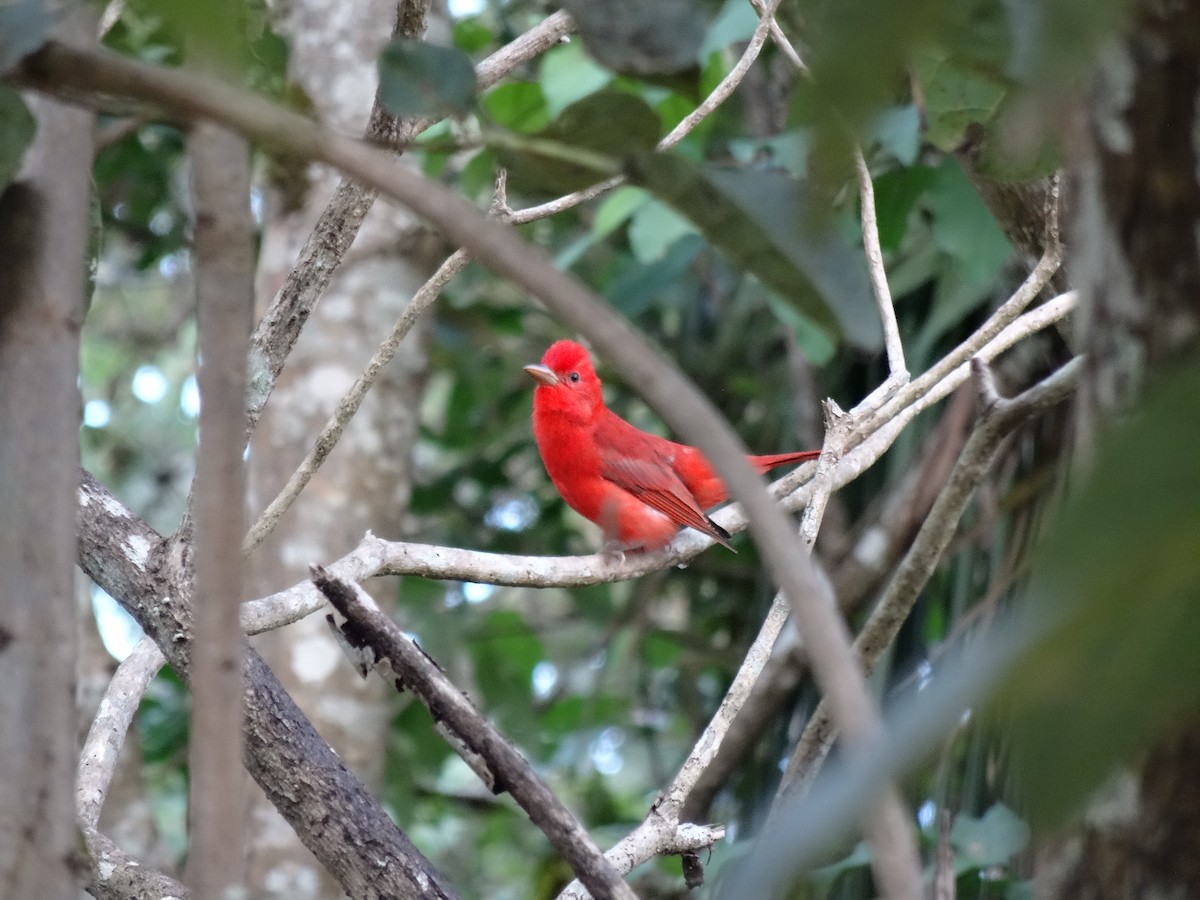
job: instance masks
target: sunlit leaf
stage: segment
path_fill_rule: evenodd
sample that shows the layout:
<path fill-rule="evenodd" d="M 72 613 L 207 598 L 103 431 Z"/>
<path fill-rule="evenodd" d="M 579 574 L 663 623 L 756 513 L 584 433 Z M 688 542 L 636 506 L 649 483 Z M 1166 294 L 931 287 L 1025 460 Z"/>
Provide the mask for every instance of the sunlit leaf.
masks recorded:
<path fill-rule="evenodd" d="M 663 203 L 653 200 L 642 205 L 633 213 L 629 227 L 629 237 L 631 248 L 638 259 L 646 264 L 663 257 L 669 247 L 683 236 L 696 234 L 696 228 L 690 221 Z"/>
<path fill-rule="evenodd" d="M 395 116 L 431 116 L 466 113 L 474 103 L 476 78 L 473 64 L 466 54 L 455 48 L 440 47 L 416 40 L 394 40 L 385 47 L 379 58 L 379 97 L 386 109 Z"/>
<path fill-rule="evenodd" d="M 1078 806 L 1114 766 L 1162 734 L 1200 702 L 1200 504 L 1196 501 L 1200 475 L 1200 416 L 1196 416 L 1196 398 L 1200 396 L 1200 365 L 1194 363 L 1161 376 L 1148 392 L 1143 407 L 1104 439 L 1086 483 L 1080 486 L 1039 548 L 1030 600 L 1062 614 L 1059 624 L 1013 675 L 1005 693 L 1014 721 L 1014 759 L 1022 775 L 1022 800 L 1034 822 L 1052 823 Z"/>
<path fill-rule="evenodd" d="M 602 88 L 612 81 L 613 74 L 597 64 L 585 54 L 579 42 L 572 42 L 549 50 L 543 58 L 540 73 L 540 81 L 550 115 L 555 117 L 571 104 Z"/>
<path fill-rule="evenodd" d="M 972 124 L 990 122 L 1008 91 L 1008 86 L 1002 79 L 988 71 L 968 64 L 943 52 L 927 51 L 916 55 L 914 73 L 921 87 L 925 108 L 926 126 L 925 139 L 942 150 L 952 151 L 962 143 L 967 129 Z"/>

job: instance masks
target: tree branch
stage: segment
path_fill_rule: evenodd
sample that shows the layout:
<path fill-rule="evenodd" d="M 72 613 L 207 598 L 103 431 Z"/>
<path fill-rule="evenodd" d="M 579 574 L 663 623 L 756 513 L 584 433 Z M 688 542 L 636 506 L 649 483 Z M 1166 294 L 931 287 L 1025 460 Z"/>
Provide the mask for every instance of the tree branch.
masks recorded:
<path fill-rule="evenodd" d="M 491 776 L 490 786 L 493 792 L 508 791 L 550 842 L 597 897 L 636 900 L 636 895 L 607 861 L 586 830 L 538 776 L 518 751 L 477 711 L 467 697 L 452 684 L 438 665 L 390 620 L 357 584 L 332 577 L 322 567 L 312 566 L 312 581 L 347 621 L 341 630 L 352 646 L 372 648 L 377 660 L 386 659 L 396 676 L 396 690 L 410 689 L 429 709 L 430 713 L 486 764 Z"/>
<path fill-rule="evenodd" d="M 351 897 L 456 898 L 454 890 L 393 823 L 384 810 L 316 732 L 256 652 L 246 646 L 243 658 L 246 706 L 244 765 L 301 839 Z M 180 574 L 181 564 L 175 547 L 128 510 L 88 473 L 82 472 L 79 493 L 79 564 L 86 574 L 118 600 L 150 636 L 185 682 L 191 677 L 192 624 L 189 581 Z"/>

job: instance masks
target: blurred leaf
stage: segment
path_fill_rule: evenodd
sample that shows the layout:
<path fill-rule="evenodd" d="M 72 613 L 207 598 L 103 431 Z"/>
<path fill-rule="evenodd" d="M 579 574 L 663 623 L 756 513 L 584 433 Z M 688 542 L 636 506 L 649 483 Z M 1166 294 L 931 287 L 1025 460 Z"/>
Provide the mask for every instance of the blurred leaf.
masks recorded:
<path fill-rule="evenodd" d="M 520 133 L 534 133 L 546 127 L 551 119 L 544 93 L 540 85 L 530 82 L 509 82 L 498 86 L 484 95 L 481 100 L 482 107 L 497 124 Z"/>
<path fill-rule="evenodd" d="M 452 34 L 454 45 L 465 53 L 475 53 L 487 48 L 493 39 L 493 34 L 480 17 L 476 16 L 470 16 L 453 21 Z"/>
<path fill-rule="evenodd" d="M 883 111 L 875 122 L 873 132 L 881 147 L 905 166 L 912 166 L 916 159 L 921 146 L 920 115 L 913 104 L 902 106 Z"/>
<path fill-rule="evenodd" d="M 520 721 L 527 726 L 533 703 L 532 688 L 533 669 L 545 656 L 541 642 L 518 613 L 512 611 L 496 610 L 488 613 L 471 638 L 470 647 L 477 672 L 481 674 L 478 684 L 489 715 L 499 713 L 508 721 Z"/>
<path fill-rule="evenodd" d="M 1160 376 L 1150 387 L 1141 408 L 1111 431 L 1101 444 L 1088 479 L 1069 500 L 1051 531 L 1039 544 L 1030 596 L 1061 615 L 1054 629 L 1011 678 L 1003 695 L 1014 717 L 1014 761 L 1020 768 L 1024 801 L 1033 823 L 1053 824 L 1078 806 L 1113 767 L 1178 723 L 1182 714 L 1194 715 L 1200 694 L 1200 504 L 1196 501 L 1200 475 L 1200 417 L 1196 413 L 1196 398 L 1200 396 L 1200 364 L 1194 362 Z"/>
<path fill-rule="evenodd" d="M 393 40 L 384 49 L 379 58 L 379 97 L 386 109 L 395 116 L 433 116 L 465 114 L 474 103 L 476 78 L 473 64 L 465 53 L 455 48 L 440 47 L 416 40 Z"/>
<path fill-rule="evenodd" d="M 686 70 L 694 65 L 707 29 L 708 9 L 700 0 L 658 0 L 654 4 L 637 0 L 568 0 L 563 5 L 577 24 L 585 47 L 598 62 L 614 72 L 641 75 L 672 73 Z"/>
<path fill-rule="evenodd" d="M 908 229 L 909 220 L 918 200 L 926 191 L 933 179 L 932 170 L 924 165 L 893 169 L 881 174 L 874 179 L 874 188 L 878 229 L 881 247 L 884 252 L 893 252 L 899 249 Z M 893 288 L 893 292 L 898 296 L 902 293 Z"/>
<path fill-rule="evenodd" d="M 149 0 L 144 8 L 161 18 L 178 47 L 189 57 L 198 54 L 204 58 L 228 67 L 232 72 L 243 73 L 248 69 L 251 57 L 249 27 L 257 11 L 254 4 L 233 0 Z"/>
<path fill-rule="evenodd" d="M 1000 78 L 981 68 L 969 65 L 942 52 L 926 51 L 915 55 L 914 74 L 921 88 L 925 106 L 926 128 L 925 139 L 935 146 L 948 152 L 957 148 L 963 141 L 967 127 L 974 123 L 987 123 L 993 118 L 1008 90 L 1006 83 Z"/>
<path fill-rule="evenodd" d="M 650 200 L 649 196 L 643 189 L 627 185 L 623 185 L 605 196 L 596 209 L 592 229 L 595 237 L 605 237 L 624 224 L 637 209 Z"/>
<path fill-rule="evenodd" d="M 989 284 L 1012 253 L 1011 245 L 956 161 L 948 159 L 934 172 L 929 188 L 929 198 L 933 221 L 933 233 L 937 244 L 959 262 L 963 279 L 976 285 Z"/>
<path fill-rule="evenodd" d="M 0 74 L 7 73 L 21 58 L 37 49 L 46 39 L 48 31 L 62 16 L 62 11 L 41 0 L 8 0 L 0 5 Z"/>
<path fill-rule="evenodd" d="M 598 65 L 583 52 L 580 42 L 572 42 L 554 48 L 547 52 L 541 61 L 540 81 L 550 115 L 555 117 L 571 104 L 606 86 L 613 78 L 612 73 Z"/>
<path fill-rule="evenodd" d="M 586 187 L 618 172 L 621 160 L 628 154 L 652 149 L 659 139 L 661 124 L 658 114 L 639 98 L 621 91 L 608 89 L 593 93 L 570 105 L 546 128 L 528 138 L 496 139 L 495 154 L 516 185 L 534 190 L 569 192 Z"/>
<path fill-rule="evenodd" d="M 768 305 L 776 317 L 791 329 L 804 356 L 814 366 L 824 366 L 832 360 L 836 352 L 837 344 L 833 337 L 793 305 L 785 301 L 774 292 L 768 290 L 766 294 Z"/>
<path fill-rule="evenodd" d="M 950 835 L 950 842 L 970 867 L 980 869 L 1005 863 L 1027 846 L 1030 838 L 1030 827 L 1001 802 L 989 808 L 981 819 L 961 814 L 955 818 Z"/>
<path fill-rule="evenodd" d="M 0 192 L 6 187 L 17 174 L 25 151 L 32 140 L 36 130 L 36 121 L 26 106 L 20 94 L 5 84 L 0 84 Z"/>
<path fill-rule="evenodd" d="M 640 262 L 649 263 L 662 258 L 669 247 L 682 237 L 696 234 L 696 228 L 690 221 L 677 213 L 670 207 L 656 200 L 652 200 L 639 206 L 633 213 L 628 232 L 631 249 Z"/>
<path fill-rule="evenodd" d="M 847 243 L 828 221 L 820 221 L 803 184 L 779 171 L 744 171 L 692 164 L 671 154 L 642 154 L 631 162 L 630 177 L 692 220 L 711 244 L 723 250 L 735 264 L 758 277 L 820 326 L 840 332 L 851 345 L 872 349 L 881 343 L 881 327 L 871 297 L 863 253 Z"/>
<path fill-rule="evenodd" d="M 720 12 L 710 26 L 698 53 L 701 62 L 710 54 L 734 43 L 749 40 L 755 31 L 759 21 L 758 15 L 752 6 L 742 0 L 726 0 Z"/>
<path fill-rule="evenodd" d="M 655 297 L 667 289 L 678 285 L 697 255 L 704 247 L 704 241 L 698 236 L 689 236 L 678 240 L 669 247 L 660 259 L 645 264 L 632 257 L 619 268 L 604 290 L 604 295 L 610 299 L 614 306 L 627 316 L 635 318 L 650 308 Z"/>

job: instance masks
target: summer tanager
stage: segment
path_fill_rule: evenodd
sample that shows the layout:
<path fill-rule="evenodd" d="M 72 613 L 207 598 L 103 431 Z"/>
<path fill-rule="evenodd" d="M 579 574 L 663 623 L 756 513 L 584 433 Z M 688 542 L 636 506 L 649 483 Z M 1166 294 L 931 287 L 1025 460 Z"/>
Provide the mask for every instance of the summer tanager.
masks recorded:
<path fill-rule="evenodd" d="M 730 549 L 730 534 L 706 515 L 704 510 L 729 498 L 726 487 L 698 449 L 641 431 L 609 410 L 603 400 L 601 386 L 586 349 L 571 340 L 560 340 L 548 348 L 540 364 L 523 367 L 538 382 L 533 401 L 533 428 L 537 446 L 549 476 L 569 507 L 603 528 L 607 550 L 656 550 L 666 545 L 682 526 L 694 528 Z M 816 459 L 818 450 L 747 457 L 759 474 L 781 465 Z"/>

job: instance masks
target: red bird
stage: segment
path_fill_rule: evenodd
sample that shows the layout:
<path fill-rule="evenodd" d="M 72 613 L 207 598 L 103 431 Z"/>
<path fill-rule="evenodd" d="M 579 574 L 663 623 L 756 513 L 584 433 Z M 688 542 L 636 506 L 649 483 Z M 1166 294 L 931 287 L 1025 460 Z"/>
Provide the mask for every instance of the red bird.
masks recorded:
<path fill-rule="evenodd" d="M 571 340 L 559 340 L 546 351 L 540 364 L 523 367 L 538 382 L 533 401 L 533 429 L 538 449 L 551 480 L 570 507 L 603 528 L 607 548 L 655 550 L 665 546 L 682 526 L 692 527 L 731 549 L 730 534 L 709 518 L 704 510 L 729 498 L 724 484 L 699 450 L 639 430 L 609 410 L 603 400 L 601 386 L 586 349 Z M 815 459 L 819 450 L 747 457 L 751 466 L 761 473 L 781 465 Z"/>

